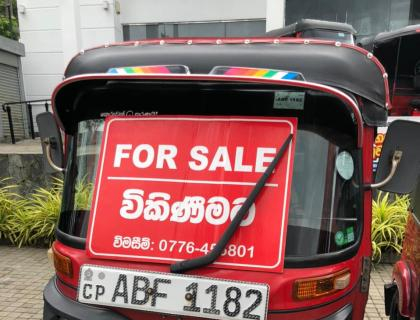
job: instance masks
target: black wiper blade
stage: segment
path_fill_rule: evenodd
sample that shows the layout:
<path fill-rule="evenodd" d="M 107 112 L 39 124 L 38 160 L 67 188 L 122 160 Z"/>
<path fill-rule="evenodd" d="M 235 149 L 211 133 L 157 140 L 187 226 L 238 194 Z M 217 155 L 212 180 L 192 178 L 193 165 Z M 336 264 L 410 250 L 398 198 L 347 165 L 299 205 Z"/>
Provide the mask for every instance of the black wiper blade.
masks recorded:
<path fill-rule="evenodd" d="M 290 134 L 285 141 L 270 164 L 260 178 L 239 210 L 237 214 L 225 231 L 222 236 L 213 249 L 207 254 L 198 258 L 190 259 L 175 263 L 170 266 L 170 271 L 173 273 L 182 273 L 189 270 L 199 268 L 213 263 L 222 253 L 228 243 L 239 226 L 244 217 L 254 202 L 268 179 L 285 152 L 294 134 Z"/>

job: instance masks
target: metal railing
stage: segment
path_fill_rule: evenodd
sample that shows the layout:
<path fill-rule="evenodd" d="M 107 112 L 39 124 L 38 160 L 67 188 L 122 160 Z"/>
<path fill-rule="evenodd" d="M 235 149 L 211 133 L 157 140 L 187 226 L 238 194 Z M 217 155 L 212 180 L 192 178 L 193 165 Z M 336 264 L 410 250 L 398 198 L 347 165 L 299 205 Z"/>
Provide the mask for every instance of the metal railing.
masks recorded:
<path fill-rule="evenodd" d="M 16 105 L 20 105 L 25 104 L 28 114 L 29 133 L 32 139 L 35 139 L 35 135 L 34 124 L 33 118 L 32 107 L 34 103 L 40 103 L 44 102 L 45 111 L 49 113 L 50 99 L 38 99 L 40 100 L 17 101 L 4 103 L 2 106 L 3 111 L 7 113 L 8 122 L 9 126 L 11 140 L 12 144 L 16 143 L 12 113 L 11 106 Z"/>

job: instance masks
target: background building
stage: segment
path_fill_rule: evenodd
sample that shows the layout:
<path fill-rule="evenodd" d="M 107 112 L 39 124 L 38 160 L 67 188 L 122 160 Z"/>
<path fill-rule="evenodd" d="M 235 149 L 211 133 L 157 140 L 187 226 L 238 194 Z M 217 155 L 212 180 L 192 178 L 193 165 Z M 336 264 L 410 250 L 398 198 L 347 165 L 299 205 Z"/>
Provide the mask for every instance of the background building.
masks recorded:
<path fill-rule="evenodd" d="M 81 50 L 95 46 L 125 40 L 159 37 L 220 36 L 233 36 L 262 35 L 266 30 L 266 0 L 123 0 L 18 0 L 18 11 L 20 27 L 20 37 L 26 48 L 26 56 L 22 59 L 23 75 L 27 100 L 36 100 L 50 97 L 54 88 L 62 79 L 65 67 L 71 58 Z M 34 115 L 44 110 L 43 103 L 33 106 Z"/>
<path fill-rule="evenodd" d="M 278 28 L 302 18 L 310 18 L 351 23 L 364 36 L 401 27 L 418 21 L 420 14 L 420 0 L 236 0 L 17 0 L 21 40 L 25 45 L 26 55 L 22 60 L 23 76 L 27 101 L 50 97 L 54 88 L 62 79 L 65 67 L 71 58 L 81 50 L 106 43 L 150 38 L 208 36 L 225 37 L 262 35 L 267 31 Z M 34 104 L 34 114 L 43 110 L 43 102 L 38 107 Z"/>
<path fill-rule="evenodd" d="M 0 118 L 0 143 L 7 137 L 8 139 L 10 136 L 7 113 L 3 111 L 1 107 L 5 103 L 24 100 L 25 97 L 23 87 L 21 68 L 21 57 L 25 55 L 24 45 L 14 40 L 13 40 L 0 36 Z M 27 124 L 26 117 L 26 111 L 22 105 L 15 105 L 10 108 L 15 123 L 14 130 L 16 138 L 24 138 Z"/>

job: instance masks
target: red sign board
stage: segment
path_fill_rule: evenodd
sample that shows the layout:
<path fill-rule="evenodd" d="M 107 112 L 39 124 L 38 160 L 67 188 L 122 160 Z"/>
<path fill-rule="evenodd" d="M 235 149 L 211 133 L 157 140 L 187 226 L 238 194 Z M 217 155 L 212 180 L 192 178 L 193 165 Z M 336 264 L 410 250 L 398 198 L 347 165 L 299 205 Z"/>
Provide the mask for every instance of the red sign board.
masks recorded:
<path fill-rule="evenodd" d="M 293 118 L 205 117 L 108 117 L 105 123 L 88 233 L 88 253 L 94 257 L 147 262 L 172 263 L 205 255 L 213 248 L 287 137 L 292 133 L 294 137 L 272 175 L 263 188 L 220 258 L 210 266 L 222 268 L 282 272 L 283 265 L 297 120 Z"/>

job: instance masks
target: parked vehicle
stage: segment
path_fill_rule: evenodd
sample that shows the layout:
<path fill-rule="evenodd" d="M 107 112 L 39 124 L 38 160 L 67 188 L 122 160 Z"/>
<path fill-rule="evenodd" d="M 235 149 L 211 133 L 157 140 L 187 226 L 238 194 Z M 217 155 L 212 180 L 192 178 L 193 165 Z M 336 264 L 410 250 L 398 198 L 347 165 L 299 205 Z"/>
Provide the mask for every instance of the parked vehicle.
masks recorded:
<path fill-rule="evenodd" d="M 420 184 L 418 184 L 416 190 L 412 196 L 412 209 L 410 210 L 404 238 L 403 247 L 401 258 L 394 266 L 392 276 L 393 281 L 389 284 L 385 285 L 385 308 L 386 314 L 390 316 L 390 319 L 420 319 L 420 237 Z"/>
<path fill-rule="evenodd" d="M 388 130 L 375 180 L 372 176 L 372 156 L 375 127 L 386 124 L 389 99 L 383 67 L 367 51 L 351 45 L 319 40 L 309 43 L 303 39 L 261 38 L 248 39 L 205 39 L 140 40 L 83 51 L 71 61 L 65 73 L 65 78 L 52 95 L 53 114 L 45 113 L 37 117 L 44 152 L 50 167 L 65 173 L 62 207 L 53 250 L 56 273 L 44 290 L 44 319 L 152 319 L 189 317 L 219 319 L 363 319 L 370 281 L 371 242 L 370 235 L 372 188 L 401 193 L 410 193 L 415 186 L 420 156 L 413 147 L 420 144 L 420 124 L 403 121 L 395 121 Z M 66 136 L 63 153 L 60 133 L 56 122 Z"/>
<path fill-rule="evenodd" d="M 276 37 L 290 37 L 303 38 L 327 40 L 337 41 L 342 43 L 355 44 L 355 39 L 357 31 L 349 24 L 338 22 L 309 19 L 302 19 L 294 23 L 278 29 L 273 30 L 267 33 L 267 36 Z"/>
<path fill-rule="evenodd" d="M 420 25 L 411 25 L 395 31 L 381 33 L 376 36 L 362 40 L 359 44 L 374 54 L 385 67 L 389 84 L 392 107 L 390 114 L 395 119 L 411 119 L 419 122 L 420 110 L 420 54 L 418 50 L 420 43 Z M 418 185 L 417 192 L 413 193 L 412 200 L 415 206 L 409 215 L 401 258 L 395 265 L 392 274 L 392 282 L 385 285 L 385 312 L 392 319 L 406 319 L 413 318 L 420 319 L 420 308 L 416 308 L 419 303 L 419 290 L 420 262 L 419 258 L 420 228 L 418 222 L 419 203 L 420 195 Z M 380 128 L 376 140 L 377 156 L 379 156 L 383 138 L 386 130 Z"/>
<path fill-rule="evenodd" d="M 386 70 L 390 89 L 391 102 L 393 107 L 390 111 L 390 115 L 397 116 L 420 116 L 420 53 L 418 49 L 420 45 L 420 25 L 412 25 L 393 31 L 380 33 L 374 37 L 367 38 L 360 41 L 359 45 L 372 52 L 379 60 Z"/>

